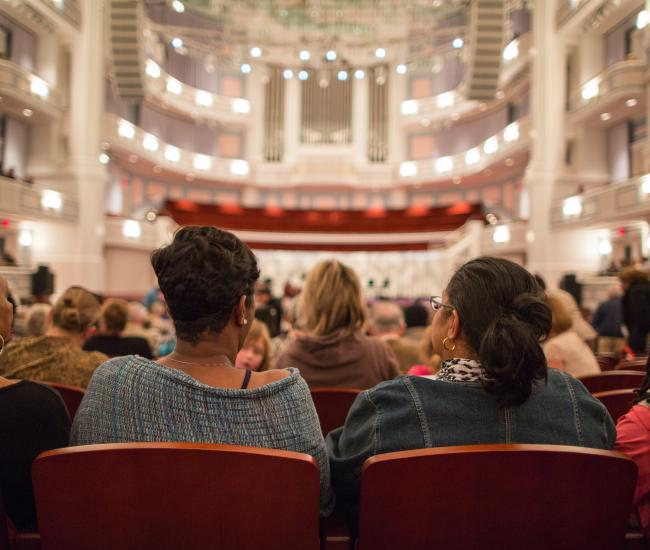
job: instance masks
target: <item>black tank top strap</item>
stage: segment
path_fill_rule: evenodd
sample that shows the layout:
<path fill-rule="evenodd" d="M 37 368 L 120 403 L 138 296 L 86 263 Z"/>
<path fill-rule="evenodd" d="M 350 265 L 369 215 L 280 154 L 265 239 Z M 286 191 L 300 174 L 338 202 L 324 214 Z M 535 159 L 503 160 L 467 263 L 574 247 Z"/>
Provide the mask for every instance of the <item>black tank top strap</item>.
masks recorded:
<path fill-rule="evenodd" d="M 241 389 L 247 389 L 250 379 L 252 371 L 248 370 L 246 370 L 244 378 L 242 384 Z"/>

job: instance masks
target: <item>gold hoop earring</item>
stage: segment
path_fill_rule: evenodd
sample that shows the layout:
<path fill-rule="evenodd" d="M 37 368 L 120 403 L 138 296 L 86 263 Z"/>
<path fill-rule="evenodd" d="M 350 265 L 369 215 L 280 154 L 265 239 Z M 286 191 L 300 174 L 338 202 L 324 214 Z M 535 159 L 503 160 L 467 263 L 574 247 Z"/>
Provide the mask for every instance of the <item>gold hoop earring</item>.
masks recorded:
<path fill-rule="evenodd" d="M 455 342 L 452 339 L 452 345 L 451 347 L 447 347 L 447 343 L 450 339 L 447 337 L 446 336 L 443 340 L 442 345 L 444 349 L 450 352 L 452 352 L 455 350 L 456 346 Z"/>
<path fill-rule="evenodd" d="M 1 334 L 0 335 L 0 354 L 3 352 L 5 344 L 5 341 Z"/>

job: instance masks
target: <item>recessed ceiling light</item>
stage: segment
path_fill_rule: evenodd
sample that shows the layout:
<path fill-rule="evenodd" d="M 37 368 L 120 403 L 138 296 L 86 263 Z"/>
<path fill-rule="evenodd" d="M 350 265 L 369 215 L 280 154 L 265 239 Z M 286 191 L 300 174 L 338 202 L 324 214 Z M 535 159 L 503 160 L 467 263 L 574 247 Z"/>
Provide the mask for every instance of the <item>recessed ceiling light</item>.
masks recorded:
<path fill-rule="evenodd" d="M 33 115 L 33 111 L 31 110 L 32 109 L 26 108 L 22 110 L 22 114 L 26 117 L 30 117 Z"/>
<path fill-rule="evenodd" d="M 310 58 L 310 52 L 306 50 L 301 50 L 299 54 L 299 59 L 303 61 L 308 61 Z"/>
<path fill-rule="evenodd" d="M 184 44 L 182 38 L 178 37 L 174 37 L 171 42 L 171 45 L 176 49 L 182 48 Z"/>
<path fill-rule="evenodd" d="M 383 48 L 380 47 L 375 50 L 375 54 L 376 58 L 381 59 L 385 58 L 386 54 L 386 50 Z"/>
<path fill-rule="evenodd" d="M 336 60 L 337 56 L 336 52 L 334 50 L 330 50 L 326 52 L 325 56 L 326 60 L 331 62 Z"/>
<path fill-rule="evenodd" d="M 396 73 L 401 75 L 406 74 L 407 70 L 407 68 L 405 64 L 398 64 L 396 67 Z"/>
<path fill-rule="evenodd" d="M 611 117 L 610 113 L 606 112 L 602 113 L 601 112 L 600 119 L 603 121 L 607 121 L 611 119 Z"/>
<path fill-rule="evenodd" d="M 261 57 L 262 53 L 261 49 L 258 47 L 253 47 L 252 49 L 251 47 L 250 53 L 252 57 L 257 58 Z"/>
<path fill-rule="evenodd" d="M 179 13 L 183 13 L 185 10 L 184 4 L 179 0 L 174 0 L 172 3 L 172 7 L 175 11 Z"/>
<path fill-rule="evenodd" d="M 347 80 L 348 79 L 348 75 L 347 71 L 343 70 L 340 70 L 337 75 L 338 80 L 343 81 Z"/>
<path fill-rule="evenodd" d="M 251 72 L 252 68 L 250 64 L 246 63 L 243 63 L 240 68 L 241 72 L 245 74 L 249 74 Z"/>
<path fill-rule="evenodd" d="M 363 70 L 359 69 L 356 69 L 354 73 L 355 79 L 360 80 L 364 78 L 365 77 L 365 73 Z"/>
<path fill-rule="evenodd" d="M 99 154 L 99 162 L 104 165 L 108 164 L 110 162 L 110 158 L 109 155 L 103 152 Z"/>
<path fill-rule="evenodd" d="M 298 78 L 303 81 L 308 79 L 309 78 L 309 74 L 308 71 L 305 70 L 301 70 L 298 74 Z"/>
<path fill-rule="evenodd" d="M 626 106 L 628 107 L 632 107 L 636 106 L 638 102 L 637 99 L 633 98 L 631 98 L 626 101 Z"/>
<path fill-rule="evenodd" d="M 464 44 L 464 40 L 462 38 L 458 37 L 459 38 L 455 38 L 452 43 L 452 47 L 455 49 L 459 49 L 462 48 Z"/>
<path fill-rule="evenodd" d="M 283 71 L 283 75 L 284 79 L 289 80 L 292 78 L 293 78 L 293 71 L 290 69 L 286 69 Z"/>

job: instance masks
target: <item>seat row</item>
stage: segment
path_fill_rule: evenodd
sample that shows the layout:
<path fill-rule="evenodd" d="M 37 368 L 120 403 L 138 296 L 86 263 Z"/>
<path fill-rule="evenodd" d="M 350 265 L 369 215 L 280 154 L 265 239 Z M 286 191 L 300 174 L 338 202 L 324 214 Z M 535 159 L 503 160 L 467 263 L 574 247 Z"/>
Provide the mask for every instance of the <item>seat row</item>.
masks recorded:
<path fill-rule="evenodd" d="M 414 450 L 378 455 L 367 460 L 363 466 L 358 531 L 354 535 L 334 519 L 319 522 L 319 475 L 317 463 L 310 455 L 284 451 L 235 446 L 185 443 L 130 443 L 73 447 L 44 452 L 33 462 L 32 473 L 40 536 L 19 537 L 13 548 L 100 550 L 225 548 L 250 549 L 316 549 L 320 548 L 399 549 L 444 548 L 448 550 L 482 548 L 572 549 L 585 548 L 609 550 L 626 548 L 626 521 L 631 508 L 637 472 L 634 462 L 621 453 L 575 447 L 540 445 L 478 445 Z M 3 540 L 0 549 L 10 548 L 8 540 Z"/>

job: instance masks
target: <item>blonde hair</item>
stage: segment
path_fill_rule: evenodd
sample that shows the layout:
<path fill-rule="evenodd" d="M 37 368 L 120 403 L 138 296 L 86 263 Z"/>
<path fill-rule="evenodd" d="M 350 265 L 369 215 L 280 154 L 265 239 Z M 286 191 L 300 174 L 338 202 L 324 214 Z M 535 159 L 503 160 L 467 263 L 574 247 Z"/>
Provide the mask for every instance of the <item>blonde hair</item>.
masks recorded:
<path fill-rule="evenodd" d="M 354 270 L 335 260 L 326 260 L 316 265 L 308 275 L 299 300 L 299 314 L 301 327 L 309 334 L 315 336 L 322 336 L 331 334 L 339 330 L 347 330 L 351 332 L 357 332 L 363 329 L 367 319 L 367 314 L 361 291 L 360 281 Z"/>
<path fill-rule="evenodd" d="M 556 336 L 572 328 L 573 322 L 570 313 L 562 301 L 562 300 L 552 295 L 548 295 L 547 298 L 552 314 L 552 321 L 551 332 Z"/>
<path fill-rule="evenodd" d="M 252 345 L 257 341 L 261 339 L 264 343 L 264 354 L 259 369 L 256 370 L 259 372 L 271 370 L 270 346 L 271 342 L 270 334 L 265 323 L 256 319 L 254 319 L 250 329 L 246 337 L 243 347 L 246 347 Z"/>
<path fill-rule="evenodd" d="M 98 318 L 100 311 L 100 303 L 97 297 L 87 290 L 81 287 L 75 286 L 67 289 L 55 304 L 52 309 L 52 319 L 54 325 L 64 330 L 74 333 L 84 333 Z"/>

